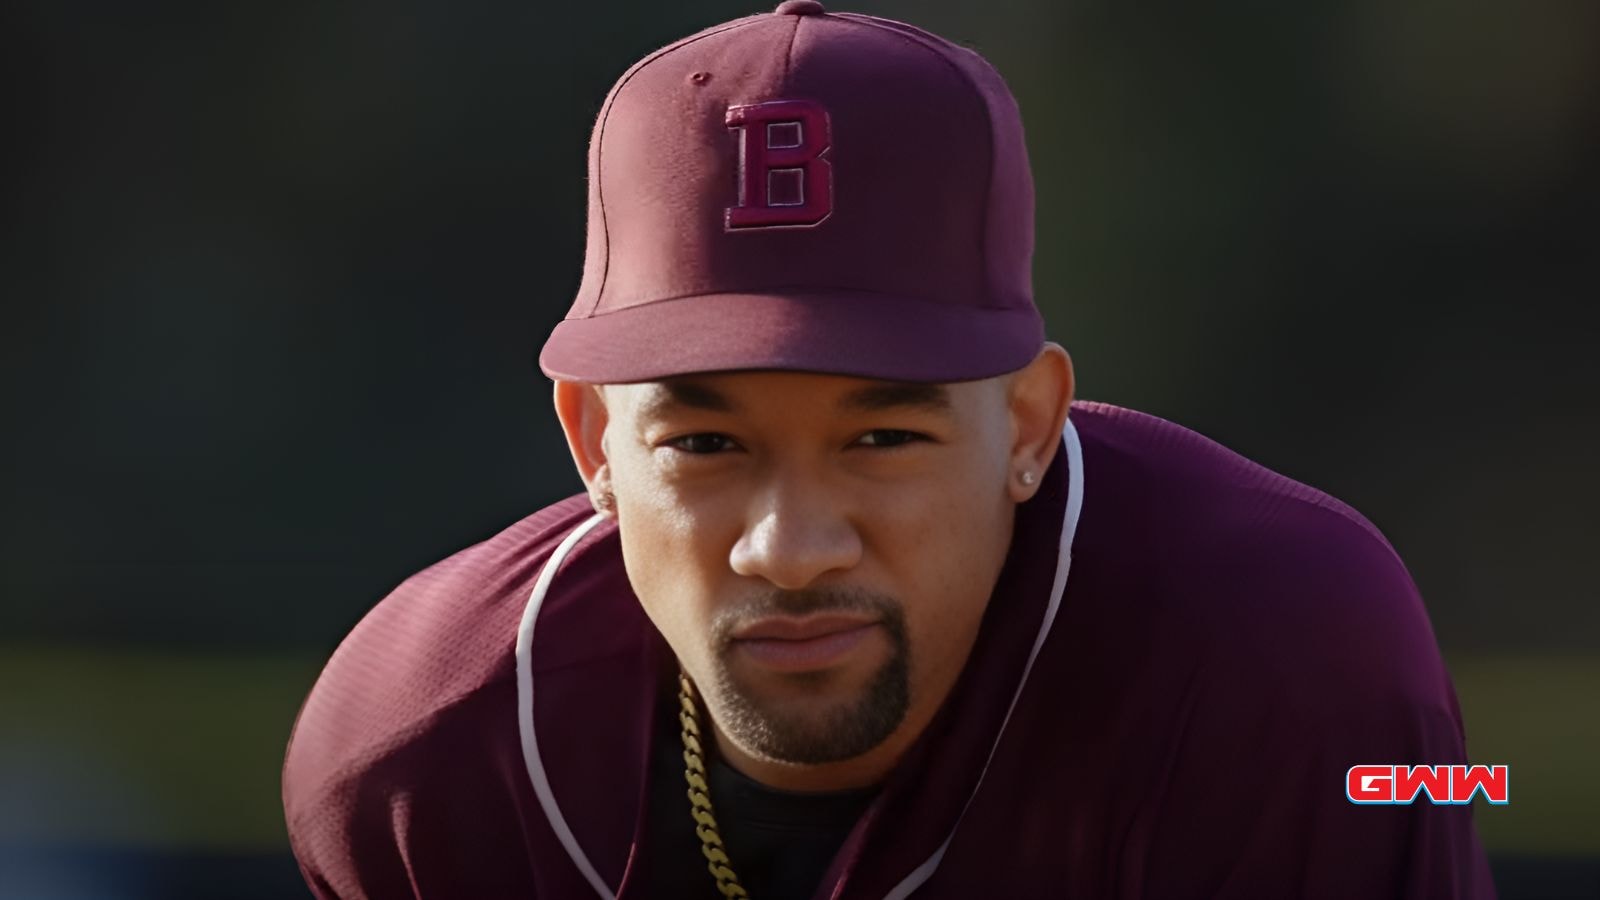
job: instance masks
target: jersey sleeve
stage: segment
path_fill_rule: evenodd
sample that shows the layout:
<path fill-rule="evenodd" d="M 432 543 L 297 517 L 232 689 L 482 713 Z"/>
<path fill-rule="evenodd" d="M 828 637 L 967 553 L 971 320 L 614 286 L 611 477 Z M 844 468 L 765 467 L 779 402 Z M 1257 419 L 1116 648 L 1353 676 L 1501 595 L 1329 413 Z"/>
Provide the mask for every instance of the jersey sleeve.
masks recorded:
<path fill-rule="evenodd" d="M 1395 552 L 1371 525 L 1348 511 L 1309 506 L 1276 520 L 1271 535 L 1231 533 L 1209 551 L 1213 562 L 1197 568 L 1192 589 L 1226 612 L 1196 623 L 1193 639 L 1206 642 L 1165 771 L 1151 797 L 1164 823 L 1151 832 L 1143 879 L 1150 896 L 1266 897 L 1491 898 L 1495 893 L 1469 805 L 1355 805 L 1345 795 L 1345 773 L 1356 764 L 1454 765 L 1469 762 L 1460 710 L 1417 589 Z"/>
<path fill-rule="evenodd" d="M 536 897 L 535 878 L 529 867 L 530 854 L 524 842 L 526 825 L 511 798 L 521 789 L 521 762 L 496 741 L 472 739 L 479 713 L 467 708 L 444 713 L 456 721 L 436 724 L 429 735 L 342 772 L 315 773 L 295 765 L 286 789 L 290 843 L 309 888 L 321 900 L 371 898 Z M 514 708 L 514 698 L 482 695 L 471 703 Z"/>
<path fill-rule="evenodd" d="M 323 900 L 369 898 L 530 897 L 536 895 L 532 843 L 542 839 L 520 748 L 514 646 L 529 587 L 561 538 L 593 511 L 581 495 L 548 508 L 406 579 L 370 611 L 337 648 L 302 707 L 290 739 L 283 771 L 283 799 L 290 844 L 312 893 Z"/>

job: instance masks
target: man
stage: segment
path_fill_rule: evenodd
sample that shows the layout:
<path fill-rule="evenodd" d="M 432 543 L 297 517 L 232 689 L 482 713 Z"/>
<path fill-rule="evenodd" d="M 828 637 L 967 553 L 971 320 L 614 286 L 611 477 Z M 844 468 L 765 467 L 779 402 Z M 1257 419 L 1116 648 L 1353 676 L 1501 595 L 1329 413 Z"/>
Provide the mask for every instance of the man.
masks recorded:
<path fill-rule="evenodd" d="M 285 768 L 285 801 L 292 845 L 318 897 L 728 897 L 783 898 L 1158 897 L 1486 897 L 1492 892 L 1468 806 L 1353 806 L 1344 795 L 1346 770 L 1361 763 L 1466 763 L 1460 715 L 1415 586 L 1382 535 L 1350 508 L 1171 423 L 1108 405 L 1074 402 L 1070 358 L 1045 337 L 1031 294 L 1032 188 L 1017 109 L 999 76 L 975 54 L 906 25 L 788 0 L 776 10 L 707 30 L 651 55 L 624 74 L 601 110 L 592 140 L 588 253 L 579 297 L 540 355 L 575 463 L 588 489 L 410 578 L 372 611 L 334 655 L 300 714 Z"/>

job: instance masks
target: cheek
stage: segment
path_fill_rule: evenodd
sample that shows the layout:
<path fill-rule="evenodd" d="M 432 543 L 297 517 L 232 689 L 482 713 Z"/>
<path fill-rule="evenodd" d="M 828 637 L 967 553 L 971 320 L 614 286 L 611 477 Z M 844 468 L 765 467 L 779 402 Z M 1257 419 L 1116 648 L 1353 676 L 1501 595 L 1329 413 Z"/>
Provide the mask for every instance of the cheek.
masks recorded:
<path fill-rule="evenodd" d="M 680 656 L 690 652 L 691 642 L 704 639 L 718 585 L 726 576 L 729 544 L 723 548 L 715 512 L 656 479 L 642 461 L 627 458 L 616 460 L 612 477 L 624 563 L 629 580 L 645 611 Z"/>
<path fill-rule="evenodd" d="M 915 479 L 862 487 L 871 497 L 860 506 L 872 532 L 871 543 L 879 544 L 884 555 L 912 560 L 919 570 L 940 572 L 942 582 L 949 567 L 958 570 L 969 567 L 976 557 L 987 557 L 998 540 L 1003 541 L 1009 528 L 1011 505 L 1005 489 L 1005 458 L 984 445 L 973 444 L 961 449 L 936 468 L 919 474 Z"/>
<path fill-rule="evenodd" d="M 994 547 L 991 535 L 966 529 L 949 528 L 925 544 L 923 569 L 917 581 L 925 587 L 905 599 L 910 635 L 919 666 L 927 666 L 930 676 L 963 664 L 989 601 L 1004 558 L 1003 552 Z"/>
<path fill-rule="evenodd" d="M 964 664 L 1005 557 L 1010 538 L 1013 509 L 1005 494 L 1003 464 L 998 467 L 985 456 L 954 476 L 937 479 L 911 496 L 902 489 L 896 499 L 881 502 L 879 557 L 890 570 L 905 608 L 916 680 L 926 685 L 943 682 Z"/>

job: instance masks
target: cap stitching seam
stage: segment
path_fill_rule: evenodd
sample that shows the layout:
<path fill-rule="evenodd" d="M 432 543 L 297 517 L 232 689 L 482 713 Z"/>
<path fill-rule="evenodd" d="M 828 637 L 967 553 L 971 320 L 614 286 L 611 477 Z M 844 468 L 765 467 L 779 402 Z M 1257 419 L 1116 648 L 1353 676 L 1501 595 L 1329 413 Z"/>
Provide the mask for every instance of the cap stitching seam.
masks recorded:
<path fill-rule="evenodd" d="M 789 78 L 792 65 L 793 51 L 801 21 L 805 17 L 797 15 L 793 17 L 795 21 L 785 54 L 784 69 L 781 79 L 781 85 L 780 90 L 787 93 L 789 86 Z"/>

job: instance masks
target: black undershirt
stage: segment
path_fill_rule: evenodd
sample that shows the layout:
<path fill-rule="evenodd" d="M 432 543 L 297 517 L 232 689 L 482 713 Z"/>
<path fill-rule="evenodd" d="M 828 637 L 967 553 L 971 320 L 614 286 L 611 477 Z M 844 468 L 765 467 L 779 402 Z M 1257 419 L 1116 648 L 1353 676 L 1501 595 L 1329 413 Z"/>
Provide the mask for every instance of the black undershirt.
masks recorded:
<path fill-rule="evenodd" d="M 711 800 L 731 864 L 752 900 L 810 900 L 831 862 L 855 823 L 877 793 L 875 788 L 823 793 L 794 793 L 769 788 L 735 770 L 714 756 L 707 761 Z M 649 887 L 644 896 L 692 900 L 700 897 L 721 900 L 694 829 L 687 789 L 676 694 L 657 716 L 656 748 L 653 755 L 649 804 L 650 854 L 640 870 Z"/>

